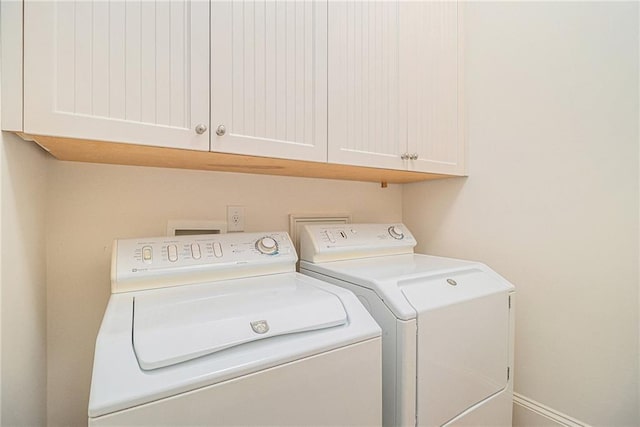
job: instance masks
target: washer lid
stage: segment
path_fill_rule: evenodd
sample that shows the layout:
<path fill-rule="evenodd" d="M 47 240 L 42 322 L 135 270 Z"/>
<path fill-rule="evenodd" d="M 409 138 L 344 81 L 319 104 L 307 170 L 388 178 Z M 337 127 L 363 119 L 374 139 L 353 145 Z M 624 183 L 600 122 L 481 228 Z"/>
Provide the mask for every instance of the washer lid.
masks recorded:
<path fill-rule="evenodd" d="M 136 297 L 134 301 L 133 344 L 136 356 L 142 369 L 151 370 L 176 364 L 243 344 L 271 337 L 338 326 L 347 323 L 347 315 L 339 297 L 309 285 L 302 283 L 297 286 L 266 286 L 258 291 L 248 292 L 230 292 L 178 298 L 167 295 L 144 295 Z"/>

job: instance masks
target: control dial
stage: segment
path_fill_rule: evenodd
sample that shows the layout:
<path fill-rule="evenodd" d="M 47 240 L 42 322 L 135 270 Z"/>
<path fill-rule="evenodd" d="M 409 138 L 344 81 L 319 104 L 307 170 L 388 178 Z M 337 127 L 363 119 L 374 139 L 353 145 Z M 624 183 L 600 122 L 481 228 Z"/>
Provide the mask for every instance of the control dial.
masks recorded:
<path fill-rule="evenodd" d="M 263 254 L 272 255 L 278 253 L 278 245 L 274 238 L 268 237 L 263 237 L 256 241 L 255 247 L 258 251 Z"/>
<path fill-rule="evenodd" d="M 388 229 L 389 234 L 395 239 L 400 240 L 404 238 L 404 234 L 402 228 L 395 226 L 390 226 Z"/>

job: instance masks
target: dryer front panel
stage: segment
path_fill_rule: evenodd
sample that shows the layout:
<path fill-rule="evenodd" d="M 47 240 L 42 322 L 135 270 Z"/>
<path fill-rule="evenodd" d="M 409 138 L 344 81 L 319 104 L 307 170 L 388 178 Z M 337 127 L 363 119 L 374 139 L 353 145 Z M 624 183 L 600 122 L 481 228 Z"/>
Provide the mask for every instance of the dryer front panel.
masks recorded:
<path fill-rule="evenodd" d="M 508 380 L 509 334 L 509 301 L 508 288 L 500 280 L 476 269 L 449 275 L 445 275 L 403 283 L 403 292 L 418 313 L 417 352 L 417 425 L 443 425 L 474 405 L 479 403 L 505 388 Z"/>

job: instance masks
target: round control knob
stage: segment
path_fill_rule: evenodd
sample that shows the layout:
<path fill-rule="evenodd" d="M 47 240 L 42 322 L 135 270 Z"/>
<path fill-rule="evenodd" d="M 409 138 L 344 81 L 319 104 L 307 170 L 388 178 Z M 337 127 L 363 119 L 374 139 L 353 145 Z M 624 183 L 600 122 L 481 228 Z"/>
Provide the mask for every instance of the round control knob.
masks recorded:
<path fill-rule="evenodd" d="M 402 229 L 396 226 L 392 226 L 388 228 L 388 230 L 389 234 L 395 239 L 396 239 L 400 240 L 404 238 L 404 234 Z"/>
<path fill-rule="evenodd" d="M 274 238 L 268 237 L 263 237 L 256 242 L 256 249 L 260 252 L 264 254 L 270 255 L 274 254 L 278 252 L 278 247 L 277 243 Z"/>

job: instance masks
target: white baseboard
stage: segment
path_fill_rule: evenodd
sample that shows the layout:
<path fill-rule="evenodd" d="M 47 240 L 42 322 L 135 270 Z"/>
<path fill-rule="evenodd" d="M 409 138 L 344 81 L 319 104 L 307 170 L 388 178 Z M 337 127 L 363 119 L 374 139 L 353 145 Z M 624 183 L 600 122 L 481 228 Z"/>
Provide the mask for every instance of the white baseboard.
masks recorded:
<path fill-rule="evenodd" d="M 518 405 L 527 410 L 531 411 L 537 415 L 545 418 L 555 423 L 560 426 L 567 427 L 592 427 L 588 424 L 580 421 L 549 407 L 517 393 L 514 393 L 513 400 L 515 405 Z"/>

